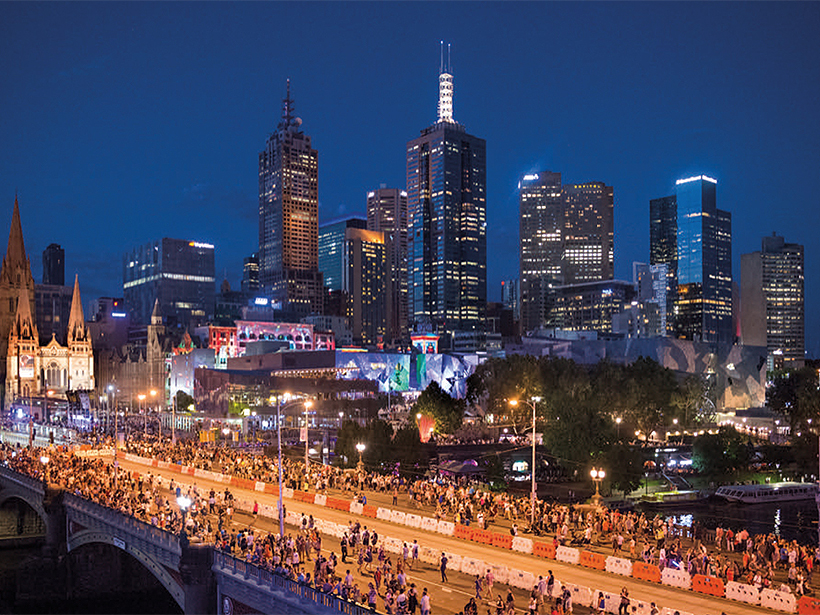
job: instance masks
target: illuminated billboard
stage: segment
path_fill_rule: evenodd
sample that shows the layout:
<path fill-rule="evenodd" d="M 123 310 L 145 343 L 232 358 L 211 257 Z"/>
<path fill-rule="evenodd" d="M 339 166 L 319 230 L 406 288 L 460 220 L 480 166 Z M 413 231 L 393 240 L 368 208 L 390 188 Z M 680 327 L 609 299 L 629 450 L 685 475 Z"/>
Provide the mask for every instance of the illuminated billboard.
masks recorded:
<path fill-rule="evenodd" d="M 24 354 L 19 355 L 19 362 L 18 373 L 20 378 L 34 378 L 34 369 L 35 363 L 33 355 Z"/>

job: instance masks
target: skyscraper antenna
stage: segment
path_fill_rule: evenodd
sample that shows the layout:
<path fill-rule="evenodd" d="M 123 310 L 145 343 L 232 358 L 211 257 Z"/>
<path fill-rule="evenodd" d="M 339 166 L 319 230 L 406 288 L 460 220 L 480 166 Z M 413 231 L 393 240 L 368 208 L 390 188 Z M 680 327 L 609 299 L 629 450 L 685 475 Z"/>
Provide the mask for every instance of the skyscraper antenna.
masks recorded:
<path fill-rule="evenodd" d="M 440 43 L 440 74 L 444 72 L 444 66 L 443 45 L 443 39 Z"/>
<path fill-rule="evenodd" d="M 292 123 L 293 115 L 293 101 L 290 94 L 290 82 L 289 77 L 286 82 L 286 97 L 283 101 L 283 112 L 282 117 L 285 125 L 289 125 Z"/>
<path fill-rule="evenodd" d="M 447 65 L 445 67 L 443 52 L 443 40 L 441 43 L 441 67 L 439 79 L 438 121 L 444 121 L 453 122 L 453 77 L 450 71 L 450 44 L 448 43 Z"/>
<path fill-rule="evenodd" d="M 447 67 L 447 71 L 448 73 L 452 73 L 452 69 L 450 56 L 450 52 L 451 44 L 448 43 L 448 48 Z"/>

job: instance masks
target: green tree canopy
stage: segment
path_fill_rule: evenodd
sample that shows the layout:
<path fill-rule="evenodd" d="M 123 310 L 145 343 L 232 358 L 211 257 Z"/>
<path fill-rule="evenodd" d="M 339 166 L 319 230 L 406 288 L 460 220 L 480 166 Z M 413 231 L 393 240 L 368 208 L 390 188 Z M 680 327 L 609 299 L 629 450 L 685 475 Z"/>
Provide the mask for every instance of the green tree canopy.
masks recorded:
<path fill-rule="evenodd" d="M 820 415 L 820 390 L 818 390 L 818 374 L 816 369 L 808 366 L 776 377 L 767 394 L 767 401 L 770 408 L 774 411 L 786 417 L 790 424 L 792 432 L 805 430 L 811 421 L 816 425 Z"/>
<path fill-rule="evenodd" d="M 451 434 L 461 427 L 464 413 L 464 405 L 463 401 L 455 399 L 441 389 L 437 382 L 432 381 L 419 397 L 411 411 L 435 418 L 437 432 Z"/>
<path fill-rule="evenodd" d="M 696 470 L 710 476 L 716 477 L 731 474 L 748 464 L 750 456 L 750 449 L 747 443 L 735 429 L 730 427 L 722 427 L 717 433 L 711 434 L 707 433 L 699 436 L 694 440 L 692 448 L 693 464 Z"/>

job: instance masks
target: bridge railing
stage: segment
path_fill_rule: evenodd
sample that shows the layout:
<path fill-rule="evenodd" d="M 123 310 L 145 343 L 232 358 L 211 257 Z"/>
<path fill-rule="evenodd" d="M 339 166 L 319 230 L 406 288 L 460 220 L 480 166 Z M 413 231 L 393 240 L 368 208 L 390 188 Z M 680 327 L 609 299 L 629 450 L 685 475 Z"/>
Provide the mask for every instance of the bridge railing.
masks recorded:
<path fill-rule="evenodd" d="M 241 575 L 259 585 L 265 584 L 271 588 L 285 591 L 299 597 L 304 598 L 345 615 L 372 615 L 378 611 L 370 609 L 365 605 L 344 599 L 334 594 L 326 593 L 313 587 L 298 582 L 230 555 L 221 551 L 214 551 L 214 565 L 223 570 L 229 571 L 236 575 Z"/>
<path fill-rule="evenodd" d="M 29 490 L 40 494 L 44 494 L 43 481 L 19 472 L 3 465 L 0 465 L 0 476 L 4 477 L 5 479 L 16 483 Z"/>

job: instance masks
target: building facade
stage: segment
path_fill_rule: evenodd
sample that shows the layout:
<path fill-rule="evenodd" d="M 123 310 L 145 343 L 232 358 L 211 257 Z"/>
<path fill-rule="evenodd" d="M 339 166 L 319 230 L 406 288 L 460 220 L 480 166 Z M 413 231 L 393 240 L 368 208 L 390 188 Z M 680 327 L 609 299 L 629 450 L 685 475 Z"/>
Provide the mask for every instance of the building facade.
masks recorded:
<path fill-rule="evenodd" d="M 385 234 L 381 232 L 349 228 L 345 231 L 345 239 L 343 251 L 343 265 L 345 272 L 343 290 L 347 299 L 347 315 L 350 326 L 354 344 L 365 346 L 383 345 L 389 320 L 388 316 L 393 310 L 392 280 L 389 274 L 389 260 L 390 242 L 385 242 Z"/>
<path fill-rule="evenodd" d="M 42 282 L 44 285 L 65 286 L 65 252 L 58 244 L 52 243 L 43 252 L 43 273 Z"/>
<path fill-rule="evenodd" d="M 214 246 L 210 244 L 178 239 L 164 238 L 141 246 L 125 254 L 123 261 L 123 284 L 124 300 L 131 312 L 134 324 L 148 324 L 156 301 L 168 326 L 183 328 L 203 324 L 214 317 L 215 281 Z"/>
<path fill-rule="evenodd" d="M 367 221 L 363 218 L 353 217 L 335 220 L 320 225 L 318 237 L 318 257 L 319 269 L 322 274 L 325 287 L 330 291 L 342 291 L 344 287 L 345 270 L 343 255 L 345 238 L 347 229 L 358 229 L 363 230 L 367 228 Z"/>
<path fill-rule="evenodd" d="M 675 337 L 714 344 L 732 344 L 735 337 L 732 325 L 731 213 L 716 208 L 716 180 L 703 175 L 677 180 L 674 195 L 650 201 L 650 264 L 667 264 L 670 281 L 668 291 L 673 296 L 672 308 L 667 315 L 667 326 Z"/>
<path fill-rule="evenodd" d="M 453 120 L 453 79 L 450 70 L 442 65 L 439 80 L 439 110 L 437 122 L 422 131 L 419 137 L 408 142 L 406 152 L 408 227 L 408 309 L 409 329 L 434 328 L 448 335 L 457 330 L 467 331 L 483 329 L 487 298 L 486 277 L 486 143 L 483 139 L 470 135 L 463 126 Z"/>
<path fill-rule="evenodd" d="M 259 280 L 262 287 L 280 309 L 306 314 L 322 312 L 323 288 L 322 278 L 318 265 L 318 153 L 311 145 L 311 139 L 300 130 L 301 120 L 293 115 L 293 101 L 290 96 L 290 81 L 284 101 L 282 118 L 273 134 L 267 140 L 265 148 L 259 155 L 258 173 L 259 179 Z"/>
<path fill-rule="evenodd" d="M 741 337 L 743 345 L 765 346 L 770 354 L 770 367 L 778 368 L 802 367 L 805 356 L 804 260 L 804 246 L 785 242 L 784 238 L 773 233 L 771 237 L 763 237 L 760 251 L 741 255 Z"/>
<path fill-rule="evenodd" d="M 383 185 L 378 189 L 367 193 L 367 230 L 384 233 L 386 242 L 389 247 L 388 261 L 391 290 L 391 307 L 388 317 L 386 340 L 395 343 L 409 342 L 408 317 L 408 245 L 407 192 L 396 188 L 388 188 Z"/>

